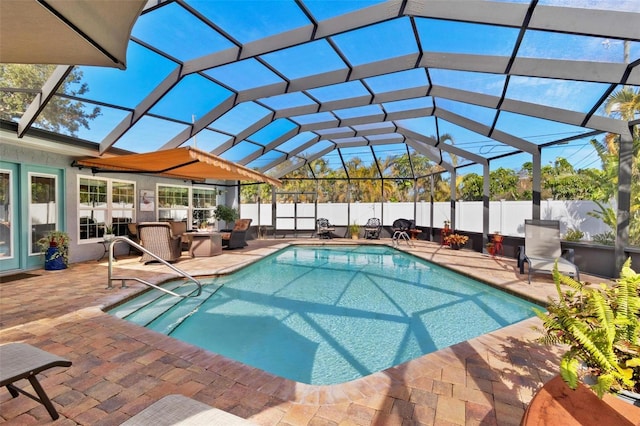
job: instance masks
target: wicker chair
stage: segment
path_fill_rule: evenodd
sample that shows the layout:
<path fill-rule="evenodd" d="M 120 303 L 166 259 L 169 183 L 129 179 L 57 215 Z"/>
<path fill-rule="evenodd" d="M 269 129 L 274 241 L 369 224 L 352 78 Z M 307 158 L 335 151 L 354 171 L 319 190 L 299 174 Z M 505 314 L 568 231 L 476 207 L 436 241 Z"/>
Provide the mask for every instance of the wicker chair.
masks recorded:
<path fill-rule="evenodd" d="M 181 245 L 181 236 L 171 236 L 171 228 L 168 222 L 146 222 L 138 224 L 138 235 L 143 247 L 162 259 L 169 262 L 177 261 L 180 258 L 182 250 Z M 146 263 L 158 260 L 144 252 L 140 261 Z"/>
<path fill-rule="evenodd" d="M 238 219 L 235 224 L 235 227 L 229 232 L 222 232 L 222 245 L 228 249 L 242 248 L 248 245 L 246 241 L 246 236 L 250 226 L 252 219 Z"/>

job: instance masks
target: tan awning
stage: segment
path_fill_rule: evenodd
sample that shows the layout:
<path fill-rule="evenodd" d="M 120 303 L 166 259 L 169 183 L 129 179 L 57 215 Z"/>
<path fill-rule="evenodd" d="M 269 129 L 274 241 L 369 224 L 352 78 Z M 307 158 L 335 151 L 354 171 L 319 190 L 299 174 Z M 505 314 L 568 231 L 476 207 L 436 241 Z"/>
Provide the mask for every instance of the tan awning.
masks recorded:
<path fill-rule="evenodd" d="M 280 187 L 282 182 L 241 165 L 223 159 L 207 152 L 191 147 L 182 147 L 172 149 L 162 150 L 148 153 L 98 158 L 88 158 L 75 161 L 74 166 L 90 167 L 96 173 L 103 171 L 118 171 L 132 173 L 141 173 L 152 174 L 174 178 L 201 181 L 206 179 L 225 180 L 240 180 L 264 182 Z"/>
<path fill-rule="evenodd" d="M 0 5 L 0 62 L 5 63 L 55 64 L 62 65 L 93 65 L 124 69 L 126 65 L 126 54 L 131 31 L 147 0 L 12 0 L 1 0 Z"/>

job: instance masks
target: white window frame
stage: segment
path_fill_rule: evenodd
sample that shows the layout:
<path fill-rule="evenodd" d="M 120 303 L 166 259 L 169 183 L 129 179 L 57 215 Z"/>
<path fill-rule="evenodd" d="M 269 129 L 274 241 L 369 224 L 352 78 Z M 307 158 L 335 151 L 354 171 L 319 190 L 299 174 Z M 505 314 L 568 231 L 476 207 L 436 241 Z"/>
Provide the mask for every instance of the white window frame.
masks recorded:
<path fill-rule="evenodd" d="M 160 220 L 186 220 L 188 225 L 188 230 L 201 224 L 194 223 L 194 217 L 198 216 L 194 211 L 211 211 L 211 215 L 218 204 L 218 197 L 220 193 L 217 187 L 203 186 L 192 186 L 168 184 L 162 184 L 158 183 L 156 186 L 157 201 L 156 206 L 156 217 Z M 187 190 L 187 206 L 177 205 L 163 206 L 163 200 L 161 197 L 164 188 L 178 188 Z M 213 197 L 214 205 L 205 207 L 195 206 L 194 197 L 194 189 L 210 191 L 213 193 Z M 161 218 L 161 211 L 165 211 L 170 212 L 169 217 L 174 219 Z M 184 215 L 174 214 L 177 212 L 184 212 Z M 210 221 L 209 224 L 214 224 L 216 221 Z"/>
<path fill-rule="evenodd" d="M 123 211 L 130 212 L 131 223 L 135 223 L 137 214 L 136 203 L 136 182 L 128 180 L 115 178 L 106 178 L 89 175 L 77 175 L 77 191 L 78 197 L 76 206 L 78 219 L 76 225 L 76 230 L 78 238 L 78 244 L 94 243 L 103 239 L 103 236 L 98 231 L 94 237 L 81 239 L 81 227 L 80 218 L 84 217 L 92 211 L 104 212 L 104 224 L 113 225 L 114 213 Z M 81 182 L 84 180 L 105 182 L 106 186 L 106 197 L 104 206 L 94 206 L 90 208 L 81 205 Z M 130 208 L 122 206 L 114 207 L 113 196 L 113 183 L 123 183 L 133 186 L 133 199 Z"/>

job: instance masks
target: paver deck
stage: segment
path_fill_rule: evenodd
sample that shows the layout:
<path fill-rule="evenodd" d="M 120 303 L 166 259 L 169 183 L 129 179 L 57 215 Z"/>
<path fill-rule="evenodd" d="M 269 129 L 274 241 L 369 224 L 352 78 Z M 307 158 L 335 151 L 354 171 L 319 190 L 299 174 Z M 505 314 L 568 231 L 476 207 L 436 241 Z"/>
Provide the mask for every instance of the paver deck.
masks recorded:
<path fill-rule="evenodd" d="M 530 319 L 345 384 L 317 386 L 289 381 L 105 314 L 103 309 L 144 290 L 141 284 L 131 283 L 129 288 L 107 290 L 107 260 L 73 264 L 65 271 L 32 271 L 36 276 L 0 284 L 0 343 L 23 341 L 72 360 L 72 368 L 49 370 L 41 380 L 61 417 L 55 424 L 118 425 L 167 394 L 179 393 L 263 425 L 517 425 L 536 390 L 557 373 L 558 348 L 548 348 L 535 343 L 537 319 Z M 425 241 L 418 241 L 415 248 L 400 247 L 416 255 L 535 300 L 544 301 L 556 292 L 549 275 L 538 275 L 530 285 L 518 272 L 514 259 L 494 258 L 467 250 L 456 251 Z M 185 255 L 175 265 L 193 275 L 208 275 L 228 272 L 268 255 L 290 243 L 353 244 L 352 240 L 279 240 L 250 240 L 248 248 L 226 252 L 217 257 L 192 259 Z M 8 392 L 0 392 L 0 418 L 7 424 L 49 424 L 51 420 L 43 406 L 25 397 L 11 398 Z M 163 265 L 142 265 L 133 257 L 117 260 L 114 275 L 136 275 L 158 284 L 176 275 Z M 584 274 L 583 281 L 602 281 Z M 390 240 L 382 239 L 379 244 L 390 244 Z"/>

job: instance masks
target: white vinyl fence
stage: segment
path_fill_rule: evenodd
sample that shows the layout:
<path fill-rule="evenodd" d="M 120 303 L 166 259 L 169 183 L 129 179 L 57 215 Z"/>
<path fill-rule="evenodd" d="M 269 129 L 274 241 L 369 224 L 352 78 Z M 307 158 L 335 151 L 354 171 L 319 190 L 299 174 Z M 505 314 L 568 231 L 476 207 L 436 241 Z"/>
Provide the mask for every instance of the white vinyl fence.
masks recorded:
<path fill-rule="evenodd" d="M 410 202 L 406 203 L 341 203 L 318 203 L 316 215 L 314 203 L 279 203 L 276 207 L 276 230 L 313 230 L 315 226 L 315 217 L 327 218 L 334 226 L 346 226 L 353 223 L 364 225 L 369 218 L 375 217 L 383 219 L 383 226 L 389 226 L 398 218 L 414 219 L 414 204 Z M 586 214 L 599 208 L 593 201 L 568 201 L 546 200 L 541 202 L 541 219 L 551 219 L 560 221 L 563 235 L 570 229 L 577 229 L 585 233 L 584 240 L 590 240 L 593 235 L 606 232 L 610 229 L 600 220 Z M 499 232 L 504 235 L 524 236 L 524 220 L 532 217 L 532 203 L 528 201 L 492 201 L 490 205 L 489 216 L 490 220 L 489 233 Z M 483 204 L 479 202 L 458 201 L 455 207 L 455 229 L 472 232 L 482 232 Z M 261 204 L 258 210 L 258 204 L 241 204 L 240 209 L 242 217 L 254 219 L 251 225 L 272 226 L 272 204 Z M 451 220 L 450 202 L 439 202 L 433 204 L 433 227 L 442 228 L 445 220 Z M 415 205 L 415 215 L 416 225 L 426 227 L 431 226 L 430 217 L 431 205 L 427 202 L 420 202 Z"/>

